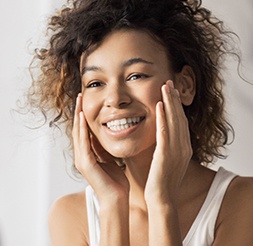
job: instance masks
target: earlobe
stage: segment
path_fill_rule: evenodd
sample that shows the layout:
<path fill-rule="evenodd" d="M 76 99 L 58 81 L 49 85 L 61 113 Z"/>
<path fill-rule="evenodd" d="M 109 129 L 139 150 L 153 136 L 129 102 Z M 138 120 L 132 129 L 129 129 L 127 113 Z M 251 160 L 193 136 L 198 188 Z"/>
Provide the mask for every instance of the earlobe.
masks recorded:
<path fill-rule="evenodd" d="M 176 75 L 175 87 L 179 92 L 182 104 L 186 106 L 188 106 L 192 103 L 195 96 L 196 90 L 196 82 L 195 75 L 192 69 L 189 65 L 185 65 L 179 73 L 177 74 Z"/>

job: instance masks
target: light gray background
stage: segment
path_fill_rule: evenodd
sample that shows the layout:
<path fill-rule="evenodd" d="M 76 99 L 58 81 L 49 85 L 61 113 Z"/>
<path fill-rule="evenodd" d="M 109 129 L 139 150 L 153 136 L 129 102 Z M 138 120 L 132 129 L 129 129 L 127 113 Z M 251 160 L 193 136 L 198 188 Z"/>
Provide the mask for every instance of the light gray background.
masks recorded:
<path fill-rule="evenodd" d="M 71 160 L 66 151 L 64 159 L 63 150 L 67 148 L 66 139 L 57 131 L 53 131 L 46 126 L 36 130 L 30 130 L 24 127 L 23 118 L 11 111 L 15 107 L 17 99 L 21 98 L 23 93 L 29 85 L 30 80 L 27 68 L 31 59 L 30 51 L 43 41 L 43 35 L 42 31 L 47 17 L 52 11 L 64 1 L 60 0 L 13 0 L 5 1 L 1 0 L 0 28 L 1 26 L 0 45 L 0 105 L 1 109 L 0 128 L 0 151 L 1 155 L 0 168 L 0 246 L 44 246 L 49 244 L 47 225 L 47 216 L 50 205 L 56 198 L 64 194 L 81 190 L 86 184 L 82 182 L 78 182 L 69 177 Z M 227 79 L 227 98 L 228 103 L 227 110 L 236 132 L 235 142 L 229 148 L 229 157 L 224 161 L 218 161 L 214 169 L 221 165 L 239 174 L 253 176 L 253 92 L 253 86 L 242 81 L 236 74 L 236 64 L 230 60 L 229 67 L 225 74 Z M 244 73 L 253 82 L 253 33 L 253 0 L 203 0 L 204 4 L 212 9 L 217 16 L 225 20 L 228 26 L 240 36 L 244 62 Z"/>

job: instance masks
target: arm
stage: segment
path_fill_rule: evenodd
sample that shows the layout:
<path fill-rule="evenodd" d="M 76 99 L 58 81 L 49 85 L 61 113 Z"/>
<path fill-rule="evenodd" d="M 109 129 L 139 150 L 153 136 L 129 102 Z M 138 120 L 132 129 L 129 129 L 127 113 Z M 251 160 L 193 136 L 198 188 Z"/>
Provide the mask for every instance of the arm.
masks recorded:
<path fill-rule="evenodd" d="M 159 245 L 169 245 L 173 246 L 182 245 L 181 241 L 181 237 L 180 230 L 178 222 L 177 210 L 173 204 L 169 205 L 170 204 L 159 205 L 161 204 L 154 204 L 150 203 L 148 206 L 149 226 L 149 245 L 155 245 L 159 242 L 158 246 Z"/>
<path fill-rule="evenodd" d="M 158 102 L 156 110 L 157 120 L 157 144 L 150 170 L 145 190 L 145 197 L 148 209 L 149 221 L 149 245 L 173 246 L 182 245 L 182 244 L 176 205 L 178 193 L 181 183 L 189 164 L 192 154 L 188 125 L 187 120 L 182 107 L 178 92 L 174 88 L 170 81 L 162 87 L 162 94 L 163 102 Z"/>
<path fill-rule="evenodd" d="M 123 198 L 121 199 L 117 199 L 117 201 L 111 201 L 105 204 L 101 204 L 100 211 L 100 226 L 101 230 L 100 239 L 100 246 L 115 245 L 128 246 L 130 245 L 129 240 L 129 206 L 128 199 Z"/>

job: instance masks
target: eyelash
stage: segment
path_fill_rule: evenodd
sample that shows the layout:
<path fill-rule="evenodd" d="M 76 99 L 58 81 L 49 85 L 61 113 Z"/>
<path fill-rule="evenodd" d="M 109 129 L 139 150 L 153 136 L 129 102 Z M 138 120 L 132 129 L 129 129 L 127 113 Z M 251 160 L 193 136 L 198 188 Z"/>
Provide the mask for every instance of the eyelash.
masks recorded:
<path fill-rule="evenodd" d="M 102 85 L 102 82 L 96 81 L 90 83 L 85 87 L 87 88 L 91 88 L 98 87 Z"/>
<path fill-rule="evenodd" d="M 130 81 L 139 79 L 143 78 L 147 78 L 151 77 L 145 74 L 133 74 L 129 76 L 126 81 Z M 97 81 L 95 81 L 90 83 L 85 87 L 87 88 L 91 88 L 98 87 L 103 85 L 103 82 Z M 132 78 L 137 77 L 134 79 Z"/>
<path fill-rule="evenodd" d="M 127 78 L 127 82 L 128 81 L 134 80 L 131 78 L 136 77 L 138 78 L 134 79 L 135 80 L 142 78 L 146 78 L 150 77 L 150 76 L 143 74 L 133 74 Z"/>

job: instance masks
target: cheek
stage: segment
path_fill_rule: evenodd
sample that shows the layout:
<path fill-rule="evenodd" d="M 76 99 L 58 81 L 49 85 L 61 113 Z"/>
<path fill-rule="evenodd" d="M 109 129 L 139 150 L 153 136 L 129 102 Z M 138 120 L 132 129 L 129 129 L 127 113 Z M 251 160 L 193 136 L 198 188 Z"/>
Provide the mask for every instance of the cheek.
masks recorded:
<path fill-rule="evenodd" d="M 153 88 L 151 88 L 150 95 L 150 100 L 151 100 L 156 103 L 161 100 L 162 100 L 161 86 L 157 86 Z"/>
<path fill-rule="evenodd" d="M 83 111 L 86 119 L 89 126 L 91 127 L 91 125 L 92 121 L 96 118 L 98 107 L 98 103 L 95 102 L 97 101 L 93 99 L 89 100 L 89 97 L 83 97 L 82 108 Z"/>
<path fill-rule="evenodd" d="M 159 85 L 154 85 L 149 87 L 144 90 L 140 93 L 137 94 L 146 101 L 150 106 L 155 107 L 155 106 L 157 103 L 157 102 L 162 100 L 161 87 L 160 83 Z"/>

